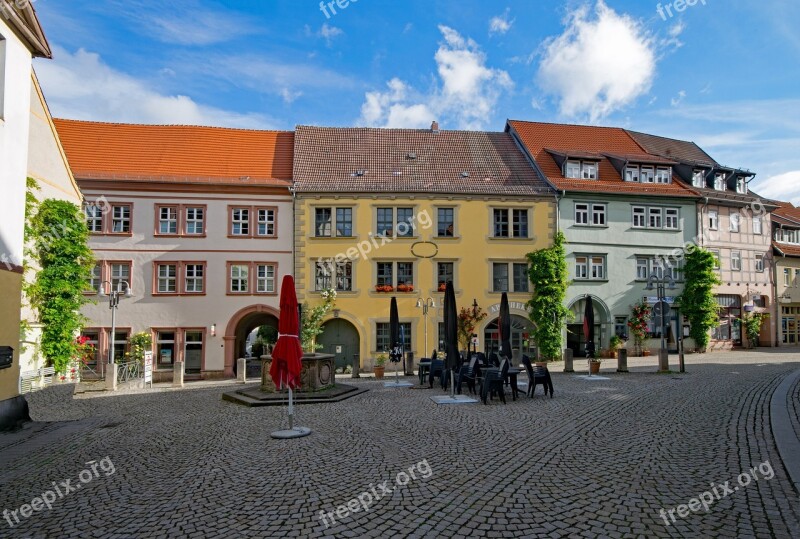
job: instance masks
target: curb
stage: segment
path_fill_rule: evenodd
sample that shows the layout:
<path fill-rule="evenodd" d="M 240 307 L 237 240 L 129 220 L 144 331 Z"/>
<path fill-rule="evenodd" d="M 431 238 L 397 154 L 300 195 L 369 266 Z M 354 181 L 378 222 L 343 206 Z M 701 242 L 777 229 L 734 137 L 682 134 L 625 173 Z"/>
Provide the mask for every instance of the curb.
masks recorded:
<path fill-rule="evenodd" d="M 788 407 L 789 393 L 791 389 L 800 378 L 800 370 L 786 376 L 772 395 L 770 406 L 770 419 L 773 436 L 780 456 L 790 480 L 798 494 L 800 494 L 800 433 L 795 433 L 790 417 Z"/>

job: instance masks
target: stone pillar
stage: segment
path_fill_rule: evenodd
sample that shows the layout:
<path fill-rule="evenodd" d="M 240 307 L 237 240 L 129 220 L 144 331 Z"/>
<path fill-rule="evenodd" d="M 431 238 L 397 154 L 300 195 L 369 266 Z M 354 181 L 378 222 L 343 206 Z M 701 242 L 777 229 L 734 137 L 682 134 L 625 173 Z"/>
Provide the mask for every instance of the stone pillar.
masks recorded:
<path fill-rule="evenodd" d="M 413 352 L 408 352 L 406 362 L 406 369 L 405 376 L 414 376 L 414 356 Z"/>
<path fill-rule="evenodd" d="M 354 354 L 353 366 L 351 378 L 356 379 L 360 378 L 360 355 L 358 354 Z"/>
<path fill-rule="evenodd" d="M 105 386 L 106 390 L 111 391 L 117 391 L 117 382 L 119 365 L 115 363 L 106 365 L 105 374 Z"/>
<path fill-rule="evenodd" d="M 564 349 L 564 361 L 565 365 L 564 370 L 565 373 L 574 373 L 573 364 L 573 353 L 572 349 Z"/>
<path fill-rule="evenodd" d="M 628 350 L 625 348 L 621 348 L 617 350 L 618 363 L 618 367 L 617 372 L 621 373 L 625 373 L 629 372 L 627 366 L 627 362 Z"/>
<path fill-rule="evenodd" d="M 664 372 L 669 371 L 669 352 L 666 350 L 659 350 L 659 371 Z"/>
<path fill-rule="evenodd" d="M 237 362 L 237 377 L 239 382 L 243 384 L 247 384 L 247 375 L 246 371 L 247 367 L 247 359 L 243 358 L 239 358 Z"/>
<path fill-rule="evenodd" d="M 175 362 L 173 369 L 173 379 L 172 388 L 184 388 L 184 362 Z"/>

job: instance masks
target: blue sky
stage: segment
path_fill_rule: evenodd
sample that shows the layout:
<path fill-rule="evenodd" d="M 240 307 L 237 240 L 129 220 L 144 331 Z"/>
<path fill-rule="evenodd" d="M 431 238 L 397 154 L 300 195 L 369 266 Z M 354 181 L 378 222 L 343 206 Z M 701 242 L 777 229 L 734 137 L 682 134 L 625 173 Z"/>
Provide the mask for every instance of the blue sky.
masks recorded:
<path fill-rule="evenodd" d="M 321 10 L 319 0 L 250 0 L 232 1 L 184 0 L 33 0 L 56 56 L 53 60 L 37 60 L 35 65 L 54 116 L 78 119 L 146 123 L 180 123 L 259 128 L 291 129 L 294 125 L 426 127 L 436 118 L 445 129 L 503 130 L 506 118 L 618 126 L 696 141 L 720 162 L 757 171 L 754 187 L 767 196 L 800 202 L 800 94 L 800 4 L 794 0 L 695 0 L 692 6 L 646 0 L 519 0 L 492 2 L 481 0 L 352 0 Z"/>

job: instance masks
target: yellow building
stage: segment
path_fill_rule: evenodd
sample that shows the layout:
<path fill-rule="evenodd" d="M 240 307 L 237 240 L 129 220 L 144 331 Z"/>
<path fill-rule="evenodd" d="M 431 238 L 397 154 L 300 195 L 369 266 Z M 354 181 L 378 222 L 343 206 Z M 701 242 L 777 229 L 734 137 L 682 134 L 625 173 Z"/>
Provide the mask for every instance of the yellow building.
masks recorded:
<path fill-rule="evenodd" d="M 320 293 L 329 287 L 337 290 L 337 304 L 319 341 L 324 351 L 337 355 L 337 368 L 352 364 L 357 355 L 362 369 L 371 369 L 375 356 L 389 348 L 388 326 L 390 298 L 396 296 L 406 339 L 406 348 L 415 358 L 426 357 L 439 345 L 444 283 L 454 281 L 458 308 L 480 306 L 489 315 L 477 328 L 480 350 L 497 350 L 497 316 L 502 291 L 508 291 L 513 318 L 512 345 L 519 355 L 527 346 L 531 327 L 524 305 L 530 297 L 526 253 L 551 245 L 556 221 L 554 192 L 537 174 L 508 133 L 440 131 L 435 123 L 430 130 L 368 129 L 297 127 L 295 142 L 294 186 L 295 204 L 295 270 L 299 299 L 312 306 L 322 302 Z M 425 317 L 422 305 L 430 299 L 434 305 Z"/>
<path fill-rule="evenodd" d="M 780 346 L 795 346 L 800 345 L 800 209 L 787 202 L 775 202 L 780 207 L 772 214 L 773 234 L 773 244 L 775 264 L 775 276 L 776 296 L 778 300 L 778 331 L 777 340 Z"/>

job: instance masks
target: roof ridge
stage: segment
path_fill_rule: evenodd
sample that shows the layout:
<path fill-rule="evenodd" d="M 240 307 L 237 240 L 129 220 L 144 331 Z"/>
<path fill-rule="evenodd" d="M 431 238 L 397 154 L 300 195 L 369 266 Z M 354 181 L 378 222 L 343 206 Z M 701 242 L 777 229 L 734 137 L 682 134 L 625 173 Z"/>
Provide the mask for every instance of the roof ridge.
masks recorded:
<path fill-rule="evenodd" d="M 508 124 L 512 122 L 523 124 L 533 124 L 557 126 L 570 127 L 583 127 L 587 128 L 608 130 L 617 131 L 626 131 L 625 128 L 613 126 L 606 126 L 576 123 L 553 122 L 507 119 Z"/>
<path fill-rule="evenodd" d="M 261 129 L 245 128 L 192 124 L 156 124 L 115 122 L 84 120 L 53 117 L 54 122 L 63 122 L 78 123 L 87 125 L 104 126 L 135 127 L 158 128 L 181 128 L 204 129 L 230 131 L 234 131 L 256 133 L 269 133 L 271 134 L 282 133 L 293 134 L 294 130 L 275 130 Z"/>
<path fill-rule="evenodd" d="M 433 131 L 429 128 L 392 128 L 382 127 L 360 126 L 347 126 L 343 127 L 329 126 L 297 125 L 295 130 L 306 129 L 331 130 L 352 131 L 370 131 L 393 132 L 409 132 L 432 133 L 455 133 L 478 134 L 489 134 L 506 135 L 506 131 L 491 131 L 459 129 L 440 129 L 437 131 Z"/>

